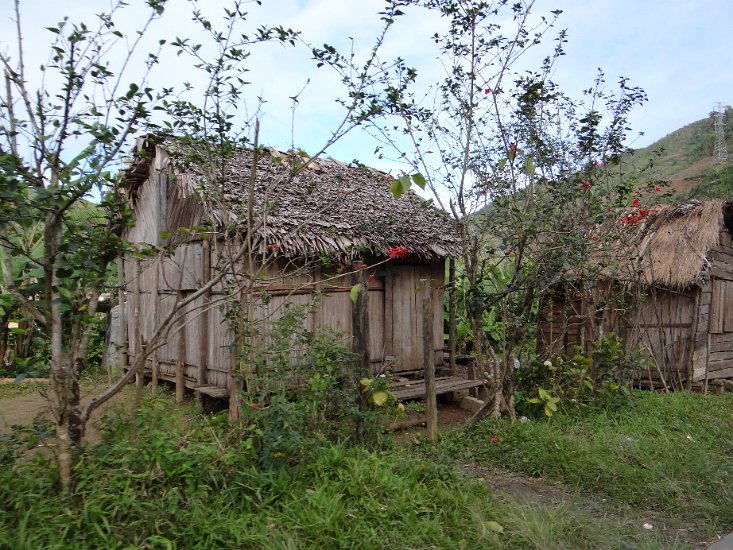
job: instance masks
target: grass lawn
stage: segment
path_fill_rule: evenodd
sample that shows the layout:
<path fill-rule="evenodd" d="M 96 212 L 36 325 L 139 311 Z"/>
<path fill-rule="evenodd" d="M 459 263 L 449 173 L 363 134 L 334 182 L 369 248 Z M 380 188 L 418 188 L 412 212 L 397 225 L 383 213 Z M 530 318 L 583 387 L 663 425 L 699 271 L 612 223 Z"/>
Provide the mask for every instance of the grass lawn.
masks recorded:
<path fill-rule="evenodd" d="M 390 444 L 389 439 L 370 447 L 305 440 L 279 466 L 263 467 L 254 440 L 220 416 L 202 417 L 191 407 L 175 407 L 169 394 L 148 397 L 139 419 L 110 415 L 101 442 L 86 449 L 81 460 L 78 497 L 74 501 L 58 496 L 54 485 L 56 475 L 46 453 L 29 454 L 26 447 L 40 441 L 18 431 L 0 442 L 0 548 L 527 548 L 684 548 L 731 527 L 733 494 L 727 484 L 733 463 L 732 396 L 668 395 L 634 392 L 628 406 L 617 410 L 528 422 L 486 421 L 469 435 L 459 429 L 444 434 L 437 443 Z"/>

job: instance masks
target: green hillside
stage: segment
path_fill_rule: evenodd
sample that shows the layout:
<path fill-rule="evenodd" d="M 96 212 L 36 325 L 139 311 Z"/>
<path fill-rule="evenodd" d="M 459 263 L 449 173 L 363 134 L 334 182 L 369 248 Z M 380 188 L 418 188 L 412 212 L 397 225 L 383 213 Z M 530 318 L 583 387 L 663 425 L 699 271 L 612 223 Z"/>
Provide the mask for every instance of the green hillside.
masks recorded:
<path fill-rule="evenodd" d="M 694 122 L 671 133 L 648 147 L 637 150 L 622 160 L 622 166 L 632 170 L 639 170 L 650 165 L 643 173 L 643 180 L 663 180 L 669 182 L 669 188 L 675 201 L 690 198 L 704 199 L 711 198 L 733 199 L 733 120 L 733 109 L 727 106 L 725 116 L 725 131 L 728 154 L 728 163 L 716 164 L 713 157 L 714 147 L 714 128 L 712 116 Z"/>

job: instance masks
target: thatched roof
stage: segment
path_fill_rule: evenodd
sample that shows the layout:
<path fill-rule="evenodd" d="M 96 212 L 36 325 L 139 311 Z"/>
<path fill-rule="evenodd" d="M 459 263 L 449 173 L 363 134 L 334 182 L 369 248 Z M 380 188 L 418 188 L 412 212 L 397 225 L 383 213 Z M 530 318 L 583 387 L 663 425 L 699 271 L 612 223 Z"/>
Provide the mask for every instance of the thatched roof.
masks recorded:
<path fill-rule="evenodd" d="M 264 149 L 259 153 L 254 190 L 255 234 L 259 246 L 268 246 L 287 256 L 298 256 L 325 253 L 337 255 L 343 259 L 356 257 L 360 251 L 384 256 L 389 248 L 406 247 L 411 258 L 436 259 L 456 256 L 461 252 L 455 224 L 449 215 L 410 191 L 396 200 L 389 190 L 393 178 L 387 174 L 367 167 L 342 163 L 330 158 L 310 160 L 302 155 L 284 153 L 271 149 Z M 151 166 L 158 170 L 173 172 L 179 196 L 200 198 L 206 215 L 221 228 L 233 225 L 246 230 L 246 207 L 253 157 L 252 150 L 237 149 L 225 160 L 223 170 L 205 169 L 204 154 L 194 163 L 189 149 L 184 153 L 176 142 L 154 145 L 149 141 L 138 140 L 137 161 L 127 172 L 134 201 L 134 188 L 146 180 Z M 210 182 L 217 179 L 221 182 L 215 185 Z"/>
<path fill-rule="evenodd" d="M 726 201 L 716 200 L 701 202 L 693 200 L 679 205 L 669 205 L 654 209 L 641 218 L 632 217 L 633 223 L 626 228 L 614 247 L 613 258 L 602 271 L 603 275 L 622 281 L 682 290 L 704 284 L 709 278 L 710 250 L 719 245 L 721 232 L 726 226 L 726 217 L 730 216 L 732 204 Z"/>

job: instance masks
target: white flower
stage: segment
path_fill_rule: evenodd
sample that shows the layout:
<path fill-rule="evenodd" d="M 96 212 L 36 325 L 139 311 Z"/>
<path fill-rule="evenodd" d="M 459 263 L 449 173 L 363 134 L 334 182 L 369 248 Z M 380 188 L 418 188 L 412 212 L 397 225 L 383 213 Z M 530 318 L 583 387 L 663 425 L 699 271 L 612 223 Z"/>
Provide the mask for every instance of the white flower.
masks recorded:
<path fill-rule="evenodd" d="M 644 522 L 643 527 L 645 530 L 649 530 L 653 529 L 653 525 L 649 523 L 645 523 Z"/>
<path fill-rule="evenodd" d="M 547 361 L 544 361 L 543 365 L 547 367 L 552 367 L 552 362 L 549 360 L 545 360 Z"/>

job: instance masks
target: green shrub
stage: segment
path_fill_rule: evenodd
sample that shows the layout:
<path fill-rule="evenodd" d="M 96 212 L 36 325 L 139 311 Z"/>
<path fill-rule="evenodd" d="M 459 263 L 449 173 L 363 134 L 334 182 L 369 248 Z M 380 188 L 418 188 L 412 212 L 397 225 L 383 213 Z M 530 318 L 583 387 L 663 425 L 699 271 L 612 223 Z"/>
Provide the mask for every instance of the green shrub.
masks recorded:
<path fill-rule="evenodd" d="M 585 355 L 578 349 L 572 358 L 557 357 L 554 361 L 532 362 L 517 372 L 518 391 L 516 397 L 516 408 L 519 413 L 529 416 L 551 416 L 559 410 L 565 413 L 570 413 L 591 407 L 602 408 L 622 407 L 628 402 L 630 381 L 634 372 L 642 368 L 648 359 L 638 350 L 626 351 L 624 345 L 616 335 L 611 334 L 594 343 L 591 355 Z"/>

